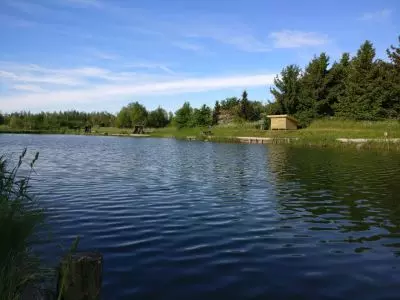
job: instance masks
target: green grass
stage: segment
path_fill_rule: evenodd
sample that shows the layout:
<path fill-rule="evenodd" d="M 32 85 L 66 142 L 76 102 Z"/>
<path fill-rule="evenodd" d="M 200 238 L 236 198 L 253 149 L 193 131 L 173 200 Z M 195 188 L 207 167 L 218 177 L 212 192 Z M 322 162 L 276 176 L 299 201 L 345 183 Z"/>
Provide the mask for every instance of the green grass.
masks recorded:
<path fill-rule="evenodd" d="M 202 131 L 209 130 L 206 128 L 188 128 L 178 129 L 174 127 L 169 127 L 156 130 L 150 135 L 156 137 L 166 137 L 185 138 L 189 136 L 193 136 L 200 140 L 208 140 L 218 142 L 237 142 L 236 137 L 267 137 L 274 138 L 273 143 L 288 143 L 284 138 L 298 138 L 295 140 L 291 140 L 290 144 L 303 146 L 334 147 L 352 147 L 370 149 L 383 149 L 400 150 L 400 144 L 373 142 L 363 143 L 362 145 L 350 143 L 346 144 L 337 141 L 338 138 L 384 138 L 386 131 L 388 138 L 400 138 L 400 122 L 395 120 L 374 122 L 339 120 L 318 120 L 313 122 L 308 128 L 296 130 L 281 131 L 261 130 L 257 123 L 232 124 L 215 126 L 211 130 L 214 135 L 210 138 L 202 135 Z"/>
<path fill-rule="evenodd" d="M 213 135 L 217 137 L 237 137 L 241 136 L 281 138 L 290 137 L 294 137 L 308 139 L 315 139 L 358 138 L 383 138 L 386 131 L 389 137 L 393 137 L 400 138 L 400 122 L 396 121 L 368 122 L 335 120 L 317 120 L 311 124 L 308 128 L 296 130 L 280 131 L 262 130 L 255 127 L 258 126 L 254 124 L 228 125 L 219 125 L 212 128 Z M 201 137 L 202 130 L 209 130 L 206 128 L 188 128 L 178 129 L 174 127 L 168 127 L 155 130 L 151 135 L 157 137 L 179 137 L 194 136 Z"/>
<path fill-rule="evenodd" d="M 92 130 L 92 134 L 96 134 L 103 135 L 108 134 L 106 135 L 119 134 L 129 134 L 133 131 L 131 130 L 126 128 L 108 127 L 93 127 Z"/>
<path fill-rule="evenodd" d="M 78 131 L 76 130 L 65 128 L 57 128 L 45 130 L 45 129 L 36 130 L 34 129 L 14 128 L 4 125 L 0 125 L 0 133 L 24 134 L 82 134 L 83 130 Z"/>

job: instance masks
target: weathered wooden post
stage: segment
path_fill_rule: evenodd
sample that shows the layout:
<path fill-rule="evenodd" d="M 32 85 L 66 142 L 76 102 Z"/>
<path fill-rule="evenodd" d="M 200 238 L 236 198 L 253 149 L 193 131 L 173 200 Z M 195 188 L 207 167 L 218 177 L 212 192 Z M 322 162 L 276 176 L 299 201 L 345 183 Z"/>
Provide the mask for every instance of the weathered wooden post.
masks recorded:
<path fill-rule="evenodd" d="M 57 295 L 61 295 L 62 300 L 101 300 L 102 273 L 103 259 L 102 254 L 94 252 L 95 253 L 78 253 L 66 256 L 61 262 L 60 267 L 57 288 Z"/>

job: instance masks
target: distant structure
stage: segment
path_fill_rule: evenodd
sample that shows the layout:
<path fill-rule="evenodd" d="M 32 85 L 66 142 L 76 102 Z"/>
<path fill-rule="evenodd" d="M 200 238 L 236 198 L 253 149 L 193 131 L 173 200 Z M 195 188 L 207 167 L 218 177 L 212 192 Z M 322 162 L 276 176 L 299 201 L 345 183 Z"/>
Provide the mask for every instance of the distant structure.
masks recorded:
<path fill-rule="evenodd" d="M 270 118 L 271 122 L 270 129 L 273 130 L 294 130 L 298 129 L 298 121 L 294 118 L 288 115 L 269 115 L 266 117 Z"/>
<path fill-rule="evenodd" d="M 144 126 L 142 125 L 135 125 L 133 130 L 133 134 L 144 134 Z"/>
<path fill-rule="evenodd" d="M 84 129 L 85 134 L 90 134 L 91 133 L 92 127 L 90 126 L 85 126 L 85 131 Z"/>

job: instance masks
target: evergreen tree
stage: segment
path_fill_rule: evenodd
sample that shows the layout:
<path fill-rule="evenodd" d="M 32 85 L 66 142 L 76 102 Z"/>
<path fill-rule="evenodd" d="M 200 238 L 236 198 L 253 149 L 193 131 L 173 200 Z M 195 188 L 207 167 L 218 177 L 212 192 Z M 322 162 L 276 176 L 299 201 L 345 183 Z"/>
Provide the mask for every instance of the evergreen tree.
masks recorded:
<path fill-rule="evenodd" d="M 328 93 L 327 79 L 329 62 L 329 58 L 325 53 L 321 53 L 318 57 L 314 57 L 305 69 L 304 74 L 301 79 L 301 96 L 299 100 L 298 109 L 296 116 L 301 122 L 308 123 L 315 117 L 320 116 L 333 115 L 327 99 Z"/>
<path fill-rule="evenodd" d="M 337 115 L 345 118 L 361 120 L 377 120 L 381 114 L 381 106 L 383 101 L 382 96 L 383 89 L 379 85 L 377 79 L 380 73 L 375 62 L 375 50 L 371 42 L 367 41 L 362 44 L 356 55 L 351 62 L 348 76 L 345 82 L 345 90 L 343 96 L 339 97 L 339 101 L 337 107 Z"/>
<path fill-rule="evenodd" d="M 188 127 L 192 127 L 194 122 L 193 121 L 193 110 L 189 102 L 185 102 L 181 108 L 176 111 L 175 116 L 175 121 L 178 128 Z"/>
<path fill-rule="evenodd" d="M 240 103 L 240 117 L 244 119 L 244 120 L 248 120 L 250 115 L 250 104 L 248 99 L 248 95 L 246 90 L 244 90 L 242 94 L 242 97 Z"/>
<path fill-rule="evenodd" d="M 400 71 L 400 35 L 398 38 L 399 44 L 398 48 L 392 45 L 391 45 L 389 49 L 386 50 L 388 56 L 390 60 L 397 70 Z"/>
<path fill-rule="evenodd" d="M 334 115 L 336 107 L 340 97 L 343 97 L 346 88 L 345 84 L 347 80 L 348 75 L 350 66 L 350 57 L 349 53 L 343 53 L 341 58 L 339 62 L 335 62 L 332 67 L 329 71 L 327 81 L 328 90 L 327 101 L 327 105 L 329 105 L 332 115 Z"/>
<path fill-rule="evenodd" d="M 385 72 L 387 80 L 386 82 L 387 86 L 385 90 L 388 94 L 386 100 L 383 104 L 383 108 L 385 111 L 387 117 L 400 118 L 400 36 L 398 37 L 399 45 L 396 47 L 392 45 L 388 50 L 387 48 L 387 54 L 390 60 L 391 64 L 385 64 L 386 68 L 386 72 Z"/>
<path fill-rule="evenodd" d="M 280 113 L 294 115 L 298 110 L 298 105 L 300 96 L 301 88 L 300 77 L 301 79 L 301 69 L 296 65 L 290 65 L 281 71 L 280 77 L 278 76 L 274 79 L 274 83 L 275 87 L 271 89 L 271 92 L 275 98 L 275 100 L 279 105 Z"/>
<path fill-rule="evenodd" d="M 219 118 L 220 114 L 221 107 L 219 103 L 219 101 L 216 101 L 212 115 L 212 125 L 217 125 L 218 123 Z"/>

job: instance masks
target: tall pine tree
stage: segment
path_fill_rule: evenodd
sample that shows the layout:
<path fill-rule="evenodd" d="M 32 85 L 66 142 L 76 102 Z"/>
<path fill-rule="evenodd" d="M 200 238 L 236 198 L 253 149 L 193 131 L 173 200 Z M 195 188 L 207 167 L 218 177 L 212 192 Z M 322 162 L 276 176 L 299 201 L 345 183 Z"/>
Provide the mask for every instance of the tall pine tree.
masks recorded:
<path fill-rule="evenodd" d="M 385 67 L 386 83 L 386 87 L 385 92 L 388 94 L 383 104 L 383 108 L 385 111 L 387 117 L 394 118 L 400 118 L 400 36 L 398 37 L 399 45 L 396 47 L 392 45 L 387 51 L 388 58 L 390 59 L 390 64 L 382 62 Z"/>
<path fill-rule="evenodd" d="M 285 114 L 289 114 L 294 115 L 298 110 L 298 105 L 300 96 L 301 86 L 300 80 L 301 76 L 301 69 L 296 65 L 290 65 L 281 71 L 281 74 L 274 79 L 274 83 L 275 87 L 270 90 L 275 99 L 279 106 L 280 113 Z"/>
<path fill-rule="evenodd" d="M 330 107 L 327 101 L 328 92 L 327 79 L 329 62 L 329 58 L 325 53 L 321 53 L 318 57 L 314 57 L 305 69 L 304 75 L 301 79 L 301 95 L 299 99 L 298 110 L 295 115 L 303 126 L 309 123 L 314 118 L 320 116 L 332 115 Z"/>
<path fill-rule="evenodd" d="M 219 105 L 219 101 L 216 101 L 212 115 L 212 125 L 216 125 L 218 124 L 221 108 L 220 103 Z"/>
<path fill-rule="evenodd" d="M 361 46 L 356 55 L 351 62 L 348 76 L 345 82 L 345 87 L 344 94 L 340 96 L 337 106 L 337 115 L 346 118 L 360 120 L 376 120 L 382 115 L 381 106 L 383 101 L 381 93 L 383 88 L 379 86 L 377 79 L 379 76 L 379 70 L 375 61 L 375 50 L 371 42 L 365 41 Z"/>
<path fill-rule="evenodd" d="M 250 104 L 248 99 L 248 95 L 246 90 L 244 90 L 242 94 L 242 97 L 240 101 L 240 117 L 244 119 L 245 120 L 249 120 L 250 114 Z"/>
<path fill-rule="evenodd" d="M 341 58 L 339 62 L 335 62 L 332 67 L 329 71 L 327 79 L 328 94 L 327 97 L 327 105 L 329 105 L 332 115 L 334 115 L 336 111 L 336 107 L 338 104 L 339 98 L 344 96 L 345 91 L 346 87 L 345 84 L 347 80 L 349 72 L 350 64 L 350 57 L 349 53 L 343 53 Z"/>

